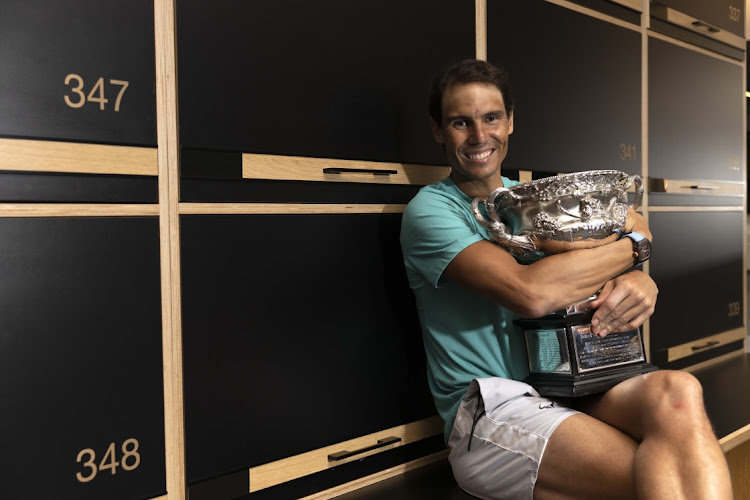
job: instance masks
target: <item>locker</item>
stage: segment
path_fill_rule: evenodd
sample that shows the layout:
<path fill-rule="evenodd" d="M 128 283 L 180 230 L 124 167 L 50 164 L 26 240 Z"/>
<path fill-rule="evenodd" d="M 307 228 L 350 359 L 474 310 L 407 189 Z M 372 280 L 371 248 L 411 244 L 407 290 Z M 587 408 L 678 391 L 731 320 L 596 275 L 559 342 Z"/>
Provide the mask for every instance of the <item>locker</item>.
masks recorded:
<path fill-rule="evenodd" d="M 164 433 L 158 228 L 157 218 L 63 218 L 0 218 L 0 266 L 3 278 L 0 288 L 0 403 L 4 409 L 0 423 L 5 430 L 0 460 L 3 498 L 37 498 L 118 499 L 151 498 L 165 493 Z"/>
<path fill-rule="evenodd" d="M 509 152 L 504 164 L 508 169 L 559 172 L 604 169 L 621 170 L 630 173 L 641 172 L 641 40 L 637 31 L 539 0 L 509 2 L 488 2 L 488 61 L 508 69 L 515 102 L 514 131 L 509 141 Z M 640 20 L 638 15 L 633 26 L 636 30 Z"/>

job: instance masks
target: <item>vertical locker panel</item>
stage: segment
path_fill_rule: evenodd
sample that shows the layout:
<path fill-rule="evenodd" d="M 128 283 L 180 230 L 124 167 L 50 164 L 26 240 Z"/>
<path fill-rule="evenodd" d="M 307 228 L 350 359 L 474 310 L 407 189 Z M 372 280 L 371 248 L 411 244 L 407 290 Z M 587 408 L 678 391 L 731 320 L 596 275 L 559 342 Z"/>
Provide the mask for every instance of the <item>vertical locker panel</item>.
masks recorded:
<path fill-rule="evenodd" d="M 0 218 L 0 346 L 0 426 L 4 429 L 0 459 L 0 497 L 13 499 L 26 498 L 130 499 L 155 497 L 165 492 L 164 437 L 158 227 L 157 218 Z"/>
<path fill-rule="evenodd" d="M 181 216 L 185 399 L 187 475 L 191 484 L 210 477 L 251 467 L 434 415 L 435 409 L 428 388 L 421 335 L 413 297 L 406 280 L 399 243 L 400 214 L 334 214 L 326 215 L 185 215 Z"/>
<path fill-rule="evenodd" d="M 555 172 L 569 172 L 597 169 L 613 169 L 639 174 L 641 170 L 641 46 L 641 40 L 638 32 L 539 0 L 488 1 L 488 61 L 508 69 L 515 102 L 514 131 L 510 139 L 508 156 L 503 165 L 510 169 Z"/>
<path fill-rule="evenodd" d="M 10 0 L 3 2 L 0 18 L 0 59 L 3 68 L 0 74 L 0 136 L 151 146 L 156 145 L 155 118 L 155 94 L 153 2 L 149 0 L 135 0 L 126 2 L 93 0 Z"/>
<path fill-rule="evenodd" d="M 429 81 L 434 73 L 453 62 L 475 56 L 475 2 L 467 1 L 395 0 L 350 2 L 345 0 L 252 2 L 177 0 L 178 26 L 180 122 L 181 143 L 184 148 L 239 151 L 271 154 L 426 164 L 445 164 L 445 157 L 433 140 L 427 110 Z"/>
<path fill-rule="evenodd" d="M 649 272 L 659 288 L 656 310 L 651 319 L 651 352 L 655 353 L 683 344 L 742 326 L 744 305 L 743 296 L 743 248 L 742 211 L 719 212 L 655 212 L 650 214 L 649 223 L 654 236 L 654 248 Z"/>
<path fill-rule="evenodd" d="M 671 179 L 693 179 L 715 181 L 742 181 L 744 168 L 741 164 L 743 145 L 742 107 L 745 99 L 742 84 L 743 67 L 657 39 L 649 39 L 649 175 L 656 178 Z"/>

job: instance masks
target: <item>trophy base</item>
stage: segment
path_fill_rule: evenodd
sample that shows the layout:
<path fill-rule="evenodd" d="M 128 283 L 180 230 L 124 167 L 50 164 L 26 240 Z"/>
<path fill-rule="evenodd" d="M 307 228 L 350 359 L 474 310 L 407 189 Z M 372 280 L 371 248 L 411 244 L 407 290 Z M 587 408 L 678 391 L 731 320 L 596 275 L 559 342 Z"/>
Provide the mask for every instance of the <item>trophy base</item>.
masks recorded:
<path fill-rule="evenodd" d="M 566 397 L 577 397 L 601 393 L 605 392 L 619 383 L 635 376 L 658 370 L 656 366 L 646 362 L 641 362 L 634 364 L 612 368 L 604 368 L 595 372 L 575 375 L 568 373 L 532 373 L 524 381 L 533 387 L 543 396 Z"/>

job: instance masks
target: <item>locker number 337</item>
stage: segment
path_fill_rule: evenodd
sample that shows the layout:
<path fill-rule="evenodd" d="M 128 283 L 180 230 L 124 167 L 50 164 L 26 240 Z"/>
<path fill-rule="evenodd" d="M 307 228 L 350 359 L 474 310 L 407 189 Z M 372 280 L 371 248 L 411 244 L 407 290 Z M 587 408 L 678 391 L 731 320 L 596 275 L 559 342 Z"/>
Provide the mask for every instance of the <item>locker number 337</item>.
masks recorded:
<path fill-rule="evenodd" d="M 125 471 L 131 471 L 137 468 L 140 464 L 139 444 L 137 439 L 131 438 L 124 441 L 118 450 L 114 442 L 110 443 L 103 455 L 101 460 L 97 460 L 97 454 L 93 449 L 87 448 L 80 451 L 77 456 L 77 461 L 83 469 L 75 474 L 78 481 L 83 483 L 91 481 L 96 477 L 98 473 L 109 470 L 111 475 L 117 474 L 117 469 L 121 467 Z"/>

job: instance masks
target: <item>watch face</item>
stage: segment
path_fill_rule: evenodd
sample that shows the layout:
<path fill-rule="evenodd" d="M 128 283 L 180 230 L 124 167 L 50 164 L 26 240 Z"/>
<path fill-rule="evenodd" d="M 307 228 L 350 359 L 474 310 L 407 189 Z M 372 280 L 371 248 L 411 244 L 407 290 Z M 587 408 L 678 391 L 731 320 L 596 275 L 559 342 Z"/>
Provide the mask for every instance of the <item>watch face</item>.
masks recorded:
<path fill-rule="evenodd" d="M 651 246 L 650 241 L 644 238 L 644 239 L 640 241 L 636 244 L 638 256 L 638 261 L 643 262 L 647 260 L 651 257 Z"/>

